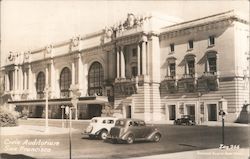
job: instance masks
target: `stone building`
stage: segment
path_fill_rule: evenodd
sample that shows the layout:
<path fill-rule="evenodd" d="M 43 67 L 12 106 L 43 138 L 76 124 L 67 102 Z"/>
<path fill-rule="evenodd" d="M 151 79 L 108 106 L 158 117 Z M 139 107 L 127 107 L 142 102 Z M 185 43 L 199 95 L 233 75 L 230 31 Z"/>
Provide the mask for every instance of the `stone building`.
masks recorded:
<path fill-rule="evenodd" d="M 246 106 L 249 101 L 249 63 L 246 59 L 249 55 L 249 23 L 233 11 L 229 11 L 185 22 L 176 18 L 153 13 L 147 16 L 138 17 L 132 14 L 128 14 L 127 19 L 117 25 L 87 35 L 75 37 L 67 41 L 53 44 L 34 50 L 23 52 L 10 52 L 2 71 L 4 75 L 4 93 L 2 97 L 6 105 L 11 107 L 22 113 L 26 113 L 28 117 L 39 118 L 44 117 L 46 100 L 49 106 L 49 118 L 61 118 L 65 106 L 74 106 L 73 116 L 77 119 L 89 119 L 95 116 L 111 115 L 128 118 L 139 118 L 149 122 L 166 122 L 171 121 L 185 114 L 194 116 L 197 123 L 204 121 L 219 121 L 219 102 L 222 98 L 227 101 L 227 110 L 226 121 L 232 122 L 239 121 L 247 121 L 250 109 Z"/>

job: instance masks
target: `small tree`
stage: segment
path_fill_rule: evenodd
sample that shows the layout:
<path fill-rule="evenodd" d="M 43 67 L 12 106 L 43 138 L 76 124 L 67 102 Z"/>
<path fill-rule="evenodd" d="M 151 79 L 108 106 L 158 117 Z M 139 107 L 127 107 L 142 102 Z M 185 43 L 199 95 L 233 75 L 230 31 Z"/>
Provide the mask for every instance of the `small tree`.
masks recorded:
<path fill-rule="evenodd" d="M 0 107 L 0 127 L 8 127 L 17 126 L 18 124 L 17 117 L 18 119 L 18 113 L 15 111 L 11 111 L 3 107 Z"/>

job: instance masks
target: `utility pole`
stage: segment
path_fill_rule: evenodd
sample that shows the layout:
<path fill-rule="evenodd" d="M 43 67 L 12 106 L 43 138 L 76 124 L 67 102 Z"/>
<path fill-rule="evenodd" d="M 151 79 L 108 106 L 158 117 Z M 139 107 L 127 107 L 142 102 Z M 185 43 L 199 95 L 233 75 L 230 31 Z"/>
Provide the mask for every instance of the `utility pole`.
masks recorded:
<path fill-rule="evenodd" d="M 45 72 L 46 74 L 45 73 L 46 79 L 45 83 L 46 81 L 45 88 L 45 132 L 48 132 L 49 131 L 48 124 L 48 100 L 49 96 L 48 98 L 49 94 L 49 85 L 48 80 L 49 82 L 48 77 L 48 67 L 46 64 Z"/>

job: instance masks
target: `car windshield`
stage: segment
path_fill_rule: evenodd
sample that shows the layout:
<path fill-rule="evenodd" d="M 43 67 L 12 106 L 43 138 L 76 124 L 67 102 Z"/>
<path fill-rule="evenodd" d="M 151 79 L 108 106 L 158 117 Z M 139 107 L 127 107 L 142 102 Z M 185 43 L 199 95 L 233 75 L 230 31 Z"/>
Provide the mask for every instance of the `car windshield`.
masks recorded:
<path fill-rule="evenodd" d="M 117 120 L 115 124 L 115 126 L 120 126 L 124 127 L 126 122 L 127 121 L 121 120 Z"/>

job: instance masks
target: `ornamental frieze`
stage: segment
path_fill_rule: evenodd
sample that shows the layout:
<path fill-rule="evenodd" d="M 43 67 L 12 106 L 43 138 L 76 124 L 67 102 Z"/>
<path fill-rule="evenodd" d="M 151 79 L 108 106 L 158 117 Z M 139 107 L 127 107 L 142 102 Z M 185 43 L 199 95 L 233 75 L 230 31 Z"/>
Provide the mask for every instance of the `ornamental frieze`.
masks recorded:
<path fill-rule="evenodd" d="M 227 27 L 231 25 L 233 21 L 229 19 L 221 21 L 215 21 L 207 23 L 203 23 L 203 24 L 185 27 L 179 28 L 174 29 L 174 26 L 173 29 L 170 29 L 165 32 L 161 33 L 161 40 L 172 38 L 174 38 L 180 36 L 184 36 L 196 33 L 201 33 L 199 32 L 207 31 L 215 29 L 223 28 Z"/>

